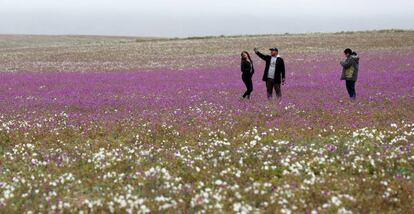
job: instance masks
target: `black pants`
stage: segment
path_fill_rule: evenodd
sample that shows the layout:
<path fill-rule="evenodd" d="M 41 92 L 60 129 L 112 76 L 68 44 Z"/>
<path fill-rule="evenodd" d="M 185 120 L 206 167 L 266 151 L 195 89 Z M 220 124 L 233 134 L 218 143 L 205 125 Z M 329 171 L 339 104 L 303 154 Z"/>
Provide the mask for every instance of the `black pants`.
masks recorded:
<path fill-rule="evenodd" d="M 355 81 L 351 80 L 346 80 L 346 87 L 349 95 L 351 99 L 355 99 L 356 97 L 355 85 Z"/>
<path fill-rule="evenodd" d="M 281 88 L 281 83 L 269 78 L 266 82 L 267 92 L 268 99 L 272 98 L 273 94 L 273 90 L 274 88 L 277 98 L 281 98 L 282 97 Z"/>
<path fill-rule="evenodd" d="M 251 94 L 253 90 L 253 86 L 252 79 L 251 75 L 247 76 L 243 75 L 242 78 L 243 81 L 247 89 L 245 93 L 243 94 L 243 98 L 250 98 L 250 94 Z"/>

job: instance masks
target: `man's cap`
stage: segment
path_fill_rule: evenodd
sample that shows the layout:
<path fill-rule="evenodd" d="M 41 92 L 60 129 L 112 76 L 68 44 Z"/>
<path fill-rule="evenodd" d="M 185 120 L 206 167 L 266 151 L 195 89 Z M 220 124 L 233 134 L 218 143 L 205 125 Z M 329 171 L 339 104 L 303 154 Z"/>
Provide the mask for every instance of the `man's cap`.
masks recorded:
<path fill-rule="evenodd" d="M 277 51 L 278 53 L 278 48 L 274 47 L 275 48 L 271 48 L 268 50 L 273 51 Z"/>

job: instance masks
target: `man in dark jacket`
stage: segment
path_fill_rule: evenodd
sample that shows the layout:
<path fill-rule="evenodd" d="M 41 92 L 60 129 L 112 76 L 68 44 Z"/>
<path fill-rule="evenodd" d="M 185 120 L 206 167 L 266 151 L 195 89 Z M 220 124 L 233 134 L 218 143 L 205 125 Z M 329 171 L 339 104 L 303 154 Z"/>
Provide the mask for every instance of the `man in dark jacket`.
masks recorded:
<path fill-rule="evenodd" d="M 350 49 L 348 48 L 344 50 L 344 53 L 346 58 L 345 60 L 340 62 L 341 65 L 343 69 L 342 70 L 341 80 L 345 80 L 346 82 L 346 87 L 351 100 L 355 100 L 356 99 L 356 95 L 355 84 L 358 78 L 359 66 L 359 56 L 354 52 Z"/>
<path fill-rule="evenodd" d="M 266 82 L 268 100 L 272 98 L 273 90 L 274 89 L 276 93 L 277 98 L 281 98 L 282 97 L 281 88 L 281 84 L 285 84 L 285 68 L 284 61 L 278 54 L 278 49 L 276 48 L 272 48 L 270 49 L 271 53 L 271 55 L 265 55 L 261 53 L 255 48 L 254 50 L 257 55 L 263 60 L 266 62 L 266 66 L 264 72 L 264 74 L 262 80 Z"/>

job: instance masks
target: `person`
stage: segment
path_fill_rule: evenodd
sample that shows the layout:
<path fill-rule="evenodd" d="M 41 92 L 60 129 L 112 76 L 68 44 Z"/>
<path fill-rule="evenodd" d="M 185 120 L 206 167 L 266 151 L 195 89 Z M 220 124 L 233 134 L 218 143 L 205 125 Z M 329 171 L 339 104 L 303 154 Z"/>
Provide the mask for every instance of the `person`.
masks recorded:
<path fill-rule="evenodd" d="M 247 89 L 245 93 L 243 94 L 242 98 L 245 99 L 245 98 L 250 99 L 250 96 L 253 90 L 253 86 L 252 77 L 254 73 L 254 69 L 253 62 L 251 59 L 250 55 L 247 51 L 243 51 L 241 54 L 241 65 L 242 79 Z"/>
<path fill-rule="evenodd" d="M 272 99 L 273 90 L 274 88 L 277 98 L 280 100 L 282 96 L 281 88 L 281 84 L 283 84 L 284 86 L 285 80 L 285 66 L 283 58 L 281 58 L 278 54 L 278 50 L 277 48 L 273 48 L 269 49 L 272 53 L 269 55 L 265 55 L 259 52 L 257 48 L 253 49 L 257 55 L 263 60 L 266 62 L 266 66 L 264 72 L 262 80 L 266 82 L 267 94 L 268 100 Z"/>
<path fill-rule="evenodd" d="M 359 64 L 359 57 L 357 53 L 352 51 L 350 48 L 348 48 L 344 50 L 344 54 L 346 58 L 345 60 L 340 62 L 341 65 L 343 69 L 342 70 L 341 80 L 345 80 L 346 86 L 349 96 L 351 100 L 355 100 L 356 98 L 356 92 L 355 85 L 358 78 Z"/>

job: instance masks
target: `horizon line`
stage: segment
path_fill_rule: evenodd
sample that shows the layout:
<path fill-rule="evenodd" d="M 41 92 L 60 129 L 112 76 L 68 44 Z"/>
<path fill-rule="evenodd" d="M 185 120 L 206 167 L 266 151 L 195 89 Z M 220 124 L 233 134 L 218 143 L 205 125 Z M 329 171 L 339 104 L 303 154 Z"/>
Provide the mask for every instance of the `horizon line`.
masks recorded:
<path fill-rule="evenodd" d="M 220 34 L 212 35 L 212 34 L 188 36 L 154 36 L 132 35 L 122 35 L 100 34 L 53 34 L 31 33 L 0 33 L 0 36 L 39 36 L 62 37 L 92 37 L 115 38 L 131 38 L 146 40 L 182 40 L 191 39 L 228 38 L 247 37 L 274 36 L 293 35 L 291 36 L 297 35 L 320 34 L 342 34 L 361 33 L 380 32 L 378 33 L 395 32 L 414 32 L 414 28 L 387 28 L 383 29 L 377 29 L 361 30 L 327 31 L 323 31 L 301 32 L 267 33 L 249 34 Z"/>

